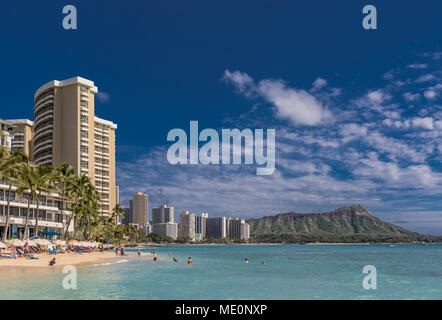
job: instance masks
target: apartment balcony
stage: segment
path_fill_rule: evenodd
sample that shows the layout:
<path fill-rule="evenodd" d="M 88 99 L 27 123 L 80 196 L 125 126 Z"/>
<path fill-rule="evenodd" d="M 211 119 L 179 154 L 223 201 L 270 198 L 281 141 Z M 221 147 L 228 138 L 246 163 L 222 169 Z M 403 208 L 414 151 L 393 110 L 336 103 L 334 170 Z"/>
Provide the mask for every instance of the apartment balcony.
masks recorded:
<path fill-rule="evenodd" d="M 37 113 L 40 108 L 54 102 L 53 101 L 54 96 L 55 95 L 51 94 L 45 97 L 46 98 L 41 99 L 35 104 L 34 113 Z"/>
<path fill-rule="evenodd" d="M 10 205 L 16 207 L 27 208 L 28 204 L 28 200 L 24 198 L 15 198 L 11 200 L 10 201 Z M 58 211 L 58 207 L 56 204 L 45 202 L 40 202 L 39 209 L 42 210 L 51 210 L 53 211 L 55 207 Z M 1 196 L 0 197 L 0 205 L 7 205 L 7 197 Z M 36 209 L 37 205 L 37 201 L 31 201 L 30 208 L 32 209 Z"/>
<path fill-rule="evenodd" d="M 45 227 L 56 228 L 60 229 L 64 228 L 64 224 L 61 222 L 57 222 L 53 220 L 48 220 L 45 218 L 39 218 L 38 221 L 38 226 L 41 227 Z M 24 226 L 25 224 L 25 217 L 10 216 L 9 221 L 10 224 L 14 224 Z M 6 216 L 1 214 L 0 219 L 0 225 L 4 225 L 6 221 Z M 29 219 L 28 222 L 28 226 L 31 227 L 35 226 L 35 219 Z"/>
<path fill-rule="evenodd" d="M 34 150 L 34 154 L 39 153 L 37 152 L 49 149 L 52 149 L 52 139 L 48 139 L 50 140 L 46 140 L 43 142 L 39 143 L 37 147 Z"/>
<path fill-rule="evenodd" d="M 41 157 L 37 157 L 33 160 L 37 163 L 40 164 L 52 164 L 52 154 L 49 154 Z"/>

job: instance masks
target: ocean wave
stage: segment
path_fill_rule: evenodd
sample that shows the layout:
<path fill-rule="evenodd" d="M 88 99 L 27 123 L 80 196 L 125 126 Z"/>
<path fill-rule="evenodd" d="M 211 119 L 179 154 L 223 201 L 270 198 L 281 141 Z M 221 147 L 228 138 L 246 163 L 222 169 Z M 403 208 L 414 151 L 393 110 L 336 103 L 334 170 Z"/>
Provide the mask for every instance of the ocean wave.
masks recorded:
<path fill-rule="evenodd" d="M 125 259 L 121 259 L 123 260 L 117 260 L 119 261 L 105 263 L 99 264 L 93 264 L 94 267 L 99 266 L 105 266 L 115 264 L 124 263 L 129 261 Z"/>

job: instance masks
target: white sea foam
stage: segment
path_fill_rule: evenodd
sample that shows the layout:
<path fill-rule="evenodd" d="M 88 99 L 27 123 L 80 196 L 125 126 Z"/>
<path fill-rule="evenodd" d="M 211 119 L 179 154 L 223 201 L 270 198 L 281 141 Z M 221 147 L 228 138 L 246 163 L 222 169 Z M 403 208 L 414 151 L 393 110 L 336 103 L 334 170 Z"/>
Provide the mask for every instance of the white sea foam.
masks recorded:
<path fill-rule="evenodd" d="M 125 259 L 121 259 L 123 260 L 114 261 L 116 262 L 111 262 L 100 264 L 95 264 L 93 265 L 94 267 L 99 266 L 105 266 L 115 264 L 124 263 L 129 261 Z"/>

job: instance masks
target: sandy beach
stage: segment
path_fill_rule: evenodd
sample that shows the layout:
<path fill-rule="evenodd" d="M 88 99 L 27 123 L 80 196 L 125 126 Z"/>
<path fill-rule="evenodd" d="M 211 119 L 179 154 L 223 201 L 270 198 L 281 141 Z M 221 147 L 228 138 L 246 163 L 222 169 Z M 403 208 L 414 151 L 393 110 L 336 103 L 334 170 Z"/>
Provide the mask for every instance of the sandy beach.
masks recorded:
<path fill-rule="evenodd" d="M 29 260 L 25 258 L 11 259 L 0 259 L 0 278 L 7 278 L 17 276 L 21 276 L 42 274 L 50 272 L 59 272 L 65 266 L 86 266 L 101 263 L 110 262 L 128 257 L 129 256 L 116 256 L 114 252 L 94 252 L 90 253 L 82 253 L 84 254 L 73 253 L 59 254 L 54 256 L 47 253 L 34 254 L 37 260 Z M 55 257 L 57 263 L 53 266 L 49 266 L 49 261 Z"/>

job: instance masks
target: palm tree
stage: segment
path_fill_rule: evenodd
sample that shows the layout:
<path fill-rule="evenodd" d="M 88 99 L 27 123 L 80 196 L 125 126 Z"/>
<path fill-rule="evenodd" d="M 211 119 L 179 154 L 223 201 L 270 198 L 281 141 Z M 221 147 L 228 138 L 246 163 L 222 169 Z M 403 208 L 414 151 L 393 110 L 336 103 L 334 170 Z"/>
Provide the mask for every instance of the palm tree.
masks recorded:
<path fill-rule="evenodd" d="M 82 223 L 84 227 L 84 238 L 87 239 L 88 237 L 88 230 L 89 224 L 95 220 L 98 216 L 98 212 L 100 201 L 100 197 L 95 187 L 92 183 L 88 183 L 86 187 L 85 197 L 83 203 L 84 207 Z"/>
<path fill-rule="evenodd" d="M 35 180 L 35 186 L 37 193 L 37 207 L 36 211 L 37 211 L 35 219 L 35 235 L 39 234 L 38 233 L 38 227 L 39 209 L 41 201 L 41 193 L 51 193 L 51 187 L 54 187 L 55 180 L 54 169 L 53 167 L 46 165 L 40 165 L 39 167 L 31 169 L 35 171 L 36 182 Z"/>
<path fill-rule="evenodd" d="M 37 172 L 34 168 L 31 168 L 28 164 L 22 167 L 21 173 L 19 177 L 16 182 L 18 187 L 16 191 L 18 195 L 19 194 L 23 194 L 25 191 L 29 191 L 28 203 L 24 229 L 26 230 L 22 236 L 22 240 L 29 237 L 28 223 L 30 210 L 30 206 L 33 200 L 34 200 L 38 197 L 37 190 L 38 179 Z M 38 216 L 38 211 L 37 214 Z"/>
<path fill-rule="evenodd" d="M 124 209 L 120 204 L 116 204 L 112 211 L 112 216 L 114 220 L 115 218 L 115 224 L 118 224 L 118 219 L 124 217 Z"/>
<path fill-rule="evenodd" d="M 59 167 L 56 170 L 56 178 L 58 181 L 58 188 L 61 194 L 62 198 L 62 206 L 61 210 L 64 212 L 66 209 L 65 202 L 68 197 L 69 189 L 69 185 L 73 184 L 74 178 L 76 177 L 74 168 L 73 167 L 66 163 L 61 163 Z"/>
<path fill-rule="evenodd" d="M 81 213 L 81 202 L 85 195 L 86 186 L 90 183 L 90 179 L 84 174 L 80 176 L 74 176 L 70 182 L 66 186 L 66 192 L 74 203 L 71 210 L 72 212 L 69 218 L 65 231 L 64 238 L 67 239 L 68 231 L 72 221 L 72 218 L 74 218 L 74 227 L 78 226 L 77 225 L 77 219 Z M 76 235 L 77 227 L 75 230 L 74 238 Z"/>
<path fill-rule="evenodd" d="M 7 237 L 9 226 L 10 210 L 10 206 L 12 186 L 19 176 L 20 171 L 22 167 L 28 163 L 28 158 L 23 152 L 19 151 L 14 151 L 11 153 L 3 147 L 0 151 L 0 180 L 7 181 L 8 183 L 8 191 L 6 212 L 6 216 L 5 227 L 2 240 L 5 241 Z"/>

